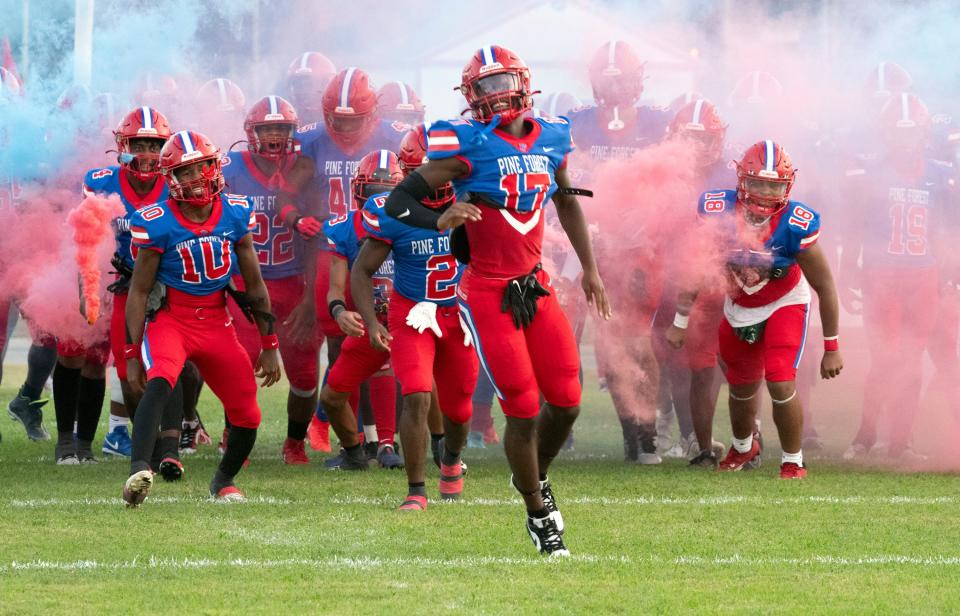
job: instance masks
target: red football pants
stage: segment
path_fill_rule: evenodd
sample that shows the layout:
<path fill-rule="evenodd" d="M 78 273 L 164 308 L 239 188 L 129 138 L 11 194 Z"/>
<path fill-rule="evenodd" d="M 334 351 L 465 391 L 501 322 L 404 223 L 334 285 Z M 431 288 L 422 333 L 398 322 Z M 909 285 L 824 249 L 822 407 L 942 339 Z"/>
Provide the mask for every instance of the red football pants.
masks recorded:
<path fill-rule="evenodd" d="M 431 392 L 435 380 L 441 412 L 452 421 L 459 424 L 469 422 L 472 412 L 472 395 L 476 385 L 479 367 L 476 353 L 469 347 L 464 345 L 464 334 L 460 324 L 458 306 L 437 307 L 437 321 L 443 336 L 439 337 L 429 329 L 421 333 L 406 324 L 405 319 L 415 302 L 394 292 L 390 299 L 389 316 L 389 329 L 393 339 L 391 346 L 394 371 L 400 383 L 403 395 Z"/>
<path fill-rule="evenodd" d="M 378 351 L 371 346 L 366 336 L 360 337 L 350 336 L 343 342 L 340 353 L 328 372 L 326 384 L 336 392 L 348 394 L 357 390 L 362 383 L 377 373 L 390 368 L 390 354 Z M 396 429 L 396 379 L 390 378 L 389 383 L 385 383 L 385 379 L 371 379 L 371 399 L 378 436 L 381 443 L 392 443 Z"/>
<path fill-rule="evenodd" d="M 547 273 L 541 270 L 537 274 L 538 281 L 552 294 L 539 300 L 537 314 L 528 328 L 516 329 L 511 313 L 501 311 L 503 293 L 508 281 L 503 279 L 489 279 L 474 275 L 468 266 L 458 288 L 458 298 L 461 314 L 472 335 L 480 364 L 490 378 L 505 414 L 512 417 L 530 419 L 539 413 L 541 391 L 547 403 L 557 407 L 579 406 L 581 394 L 579 378 L 579 354 L 572 330 L 556 298 Z"/>
<path fill-rule="evenodd" d="M 146 324 L 142 348 L 142 359 L 148 379 L 163 378 L 174 387 L 186 361 L 190 360 L 196 365 L 205 382 L 222 403 L 230 425 L 254 429 L 260 425 L 261 413 L 256 399 L 257 387 L 251 362 L 239 341 L 227 310 L 222 292 L 206 296 L 191 296 L 168 288 L 168 306 L 157 314 L 155 320 Z"/>
<path fill-rule="evenodd" d="M 719 335 L 719 351 L 726 367 L 726 377 L 729 385 L 742 385 L 760 382 L 764 379 L 769 382 L 785 382 L 795 380 L 798 366 L 802 357 L 809 315 L 809 304 L 798 304 L 779 308 L 768 318 L 762 335 L 757 342 L 750 344 L 738 338 L 726 318 L 721 321 Z"/>

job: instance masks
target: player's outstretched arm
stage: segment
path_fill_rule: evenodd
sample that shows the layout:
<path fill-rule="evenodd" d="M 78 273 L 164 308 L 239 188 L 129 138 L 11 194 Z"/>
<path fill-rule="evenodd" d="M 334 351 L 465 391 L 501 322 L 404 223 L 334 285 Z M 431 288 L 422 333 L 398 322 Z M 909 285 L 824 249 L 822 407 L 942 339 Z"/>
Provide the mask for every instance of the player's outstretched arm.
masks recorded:
<path fill-rule="evenodd" d="M 255 368 L 257 377 L 263 377 L 262 386 L 269 387 L 280 380 L 280 361 L 272 317 L 269 296 L 261 275 L 258 259 L 254 248 L 251 234 L 247 234 L 235 244 L 240 272 L 244 280 L 245 292 L 254 312 L 254 318 L 261 335 L 262 349 Z"/>
<path fill-rule="evenodd" d="M 347 259 L 335 254 L 330 261 L 330 269 L 329 286 L 327 295 L 328 309 L 331 316 L 346 335 L 353 336 L 360 336 L 364 334 L 363 322 L 359 313 L 346 309 L 345 296 L 346 283 L 349 272 Z"/>
<path fill-rule="evenodd" d="M 457 157 L 437 160 L 431 160 L 408 175 L 390 194 L 385 204 L 385 210 L 388 215 L 410 226 L 432 230 L 447 230 L 461 225 L 468 220 L 475 221 L 480 220 L 481 214 L 480 208 L 472 204 L 461 202 L 455 203 L 442 213 L 436 210 L 423 205 L 422 201 L 434 194 L 437 188 L 468 173 L 470 168 Z"/>
<path fill-rule="evenodd" d="M 808 282 L 818 295 L 820 315 L 824 338 L 828 343 L 825 348 L 833 348 L 837 350 L 825 350 L 824 356 L 821 363 L 821 375 L 825 380 L 838 376 L 843 367 L 843 360 L 838 348 L 839 314 L 839 304 L 837 291 L 827 258 L 819 245 L 815 244 L 809 248 L 797 254 L 796 260 Z"/>
<path fill-rule="evenodd" d="M 389 244 L 374 238 L 367 238 L 363 243 L 350 274 L 351 291 L 355 305 L 365 324 L 370 340 L 371 346 L 380 351 L 390 352 L 389 342 L 393 340 L 386 328 L 381 324 L 377 318 L 373 293 L 372 277 L 377 271 L 389 255 L 391 248 Z"/>
<path fill-rule="evenodd" d="M 154 286 L 161 258 L 161 253 L 155 250 L 141 248 L 136 257 L 125 309 L 125 316 L 128 348 L 139 347 L 142 341 L 146 319 L 146 308 L 148 296 Z M 127 363 L 128 381 L 135 394 L 142 395 L 146 385 L 146 377 L 138 355 L 126 358 Z"/>
<path fill-rule="evenodd" d="M 611 319 L 612 311 L 595 260 L 588 229 L 582 209 L 575 195 L 554 193 L 553 200 L 556 205 L 559 220 L 577 255 L 583 270 L 582 284 L 588 303 L 595 305 L 599 316 L 607 320 Z M 557 170 L 555 174 L 556 182 L 560 188 L 570 188 L 571 184 L 565 167 Z"/>

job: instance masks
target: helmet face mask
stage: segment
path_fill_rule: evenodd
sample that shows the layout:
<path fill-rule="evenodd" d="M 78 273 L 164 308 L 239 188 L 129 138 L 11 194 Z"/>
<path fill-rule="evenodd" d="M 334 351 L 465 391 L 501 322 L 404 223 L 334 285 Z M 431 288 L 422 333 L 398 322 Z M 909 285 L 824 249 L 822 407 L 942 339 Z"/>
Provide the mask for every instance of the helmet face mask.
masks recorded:
<path fill-rule="evenodd" d="M 644 64 L 640 61 L 633 49 L 624 41 L 613 40 L 604 44 L 594 54 L 589 65 L 589 74 L 595 102 L 602 107 L 630 107 L 638 102 L 643 92 Z"/>
<path fill-rule="evenodd" d="M 293 151 L 293 136 L 295 129 L 295 124 L 271 123 L 255 125 L 253 129 L 255 139 L 250 148 L 255 154 L 274 160 L 279 160 Z"/>
<path fill-rule="evenodd" d="M 423 124 L 419 124 L 408 132 L 401 141 L 398 157 L 400 167 L 405 177 L 414 171 L 427 161 L 426 128 Z M 435 210 L 451 204 L 456 200 L 452 182 L 448 182 L 437 188 L 433 195 L 424 199 L 421 203 Z"/>
<path fill-rule="evenodd" d="M 215 180 L 220 173 L 219 162 L 211 159 L 207 159 L 183 165 L 172 170 L 170 177 L 171 184 L 170 191 L 172 196 L 176 190 L 179 196 L 173 198 L 193 205 L 204 206 L 210 203 L 218 192 Z"/>
<path fill-rule="evenodd" d="M 917 96 L 907 93 L 902 93 L 889 99 L 880 112 L 879 124 L 882 139 L 889 154 L 895 158 L 916 160 L 922 157 L 929 140 L 930 114 L 925 104 Z"/>
<path fill-rule="evenodd" d="M 796 171 L 788 154 L 780 145 L 769 140 L 756 143 L 746 150 L 741 161 L 737 162 L 738 188 L 737 197 L 747 222 L 753 225 L 761 225 L 784 210 L 788 205 L 789 197 L 796 175 Z"/>
<path fill-rule="evenodd" d="M 351 182 L 351 191 L 357 210 L 362 209 L 367 199 L 375 195 L 390 191 L 399 184 L 403 177 L 398 158 L 396 154 L 387 150 L 374 150 L 363 157 L 358 164 L 357 171 Z"/>
<path fill-rule="evenodd" d="M 461 84 L 458 88 L 470 107 L 474 119 L 486 123 L 492 121 L 494 116 L 499 115 L 501 124 L 506 124 L 522 116 L 533 108 L 533 95 L 537 93 L 530 90 L 530 72 L 523 60 L 511 51 L 499 46 L 486 46 L 475 53 L 463 70 Z"/>
<path fill-rule="evenodd" d="M 138 137 L 140 138 L 119 139 L 118 145 L 120 152 L 118 159 L 121 165 L 134 175 L 136 179 L 146 182 L 155 178 L 159 175 L 159 162 L 161 150 L 164 144 L 164 140 L 160 138 Z"/>
<path fill-rule="evenodd" d="M 171 198 L 177 201 L 196 207 L 206 207 L 225 189 L 225 181 L 221 170 L 220 151 L 205 135 L 192 131 L 180 131 L 166 141 L 160 155 L 160 171 L 167 182 Z"/>
<path fill-rule="evenodd" d="M 247 139 L 247 149 L 252 154 L 278 162 L 295 152 L 295 144 L 294 135 L 299 125 L 299 119 L 296 111 L 292 105 L 280 96 L 270 95 L 262 98 L 251 106 L 244 121 L 244 129 Z"/>

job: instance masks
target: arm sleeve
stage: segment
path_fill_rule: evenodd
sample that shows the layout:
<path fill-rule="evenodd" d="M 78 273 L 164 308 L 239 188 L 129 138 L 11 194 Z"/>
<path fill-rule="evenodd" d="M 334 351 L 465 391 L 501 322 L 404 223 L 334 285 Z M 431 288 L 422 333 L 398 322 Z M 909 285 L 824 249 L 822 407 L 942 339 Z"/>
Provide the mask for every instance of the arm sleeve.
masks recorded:
<path fill-rule="evenodd" d="M 429 196 L 431 192 L 428 184 L 417 171 L 413 171 L 391 192 L 386 201 L 385 210 L 388 216 L 410 226 L 432 230 L 437 230 L 437 223 L 441 213 L 422 204 L 422 200 Z"/>

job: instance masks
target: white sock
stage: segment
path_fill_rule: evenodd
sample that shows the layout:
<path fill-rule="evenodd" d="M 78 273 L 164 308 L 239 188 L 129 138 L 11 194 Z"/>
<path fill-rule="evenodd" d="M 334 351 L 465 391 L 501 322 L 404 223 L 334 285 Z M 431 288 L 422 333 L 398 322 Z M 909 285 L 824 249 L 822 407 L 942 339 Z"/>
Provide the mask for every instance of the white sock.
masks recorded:
<path fill-rule="evenodd" d="M 735 437 L 732 438 L 732 443 L 735 450 L 740 453 L 748 453 L 752 448 L 753 440 L 753 436 L 751 433 L 747 438 L 743 439 L 739 439 Z"/>
<path fill-rule="evenodd" d="M 377 430 L 375 425 L 364 425 L 363 431 L 366 442 L 376 442 L 379 440 L 378 437 Z"/>
<path fill-rule="evenodd" d="M 110 413 L 109 417 L 108 432 L 112 432 L 118 427 L 129 427 L 129 418 L 117 416 Z"/>
<path fill-rule="evenodd" d="M 787 453 L 785 450 L 782 454 L 782 463 L 794 463 L 799 466 L 803 466 L 803 457 L 802 450 L 795 453 Z"/>
<path fill-rule="evenodd" d="M 197 429 L 200 423 L 199 420 L 188 421 L 184 420 L 182 423 L 182 428 Z"/>

